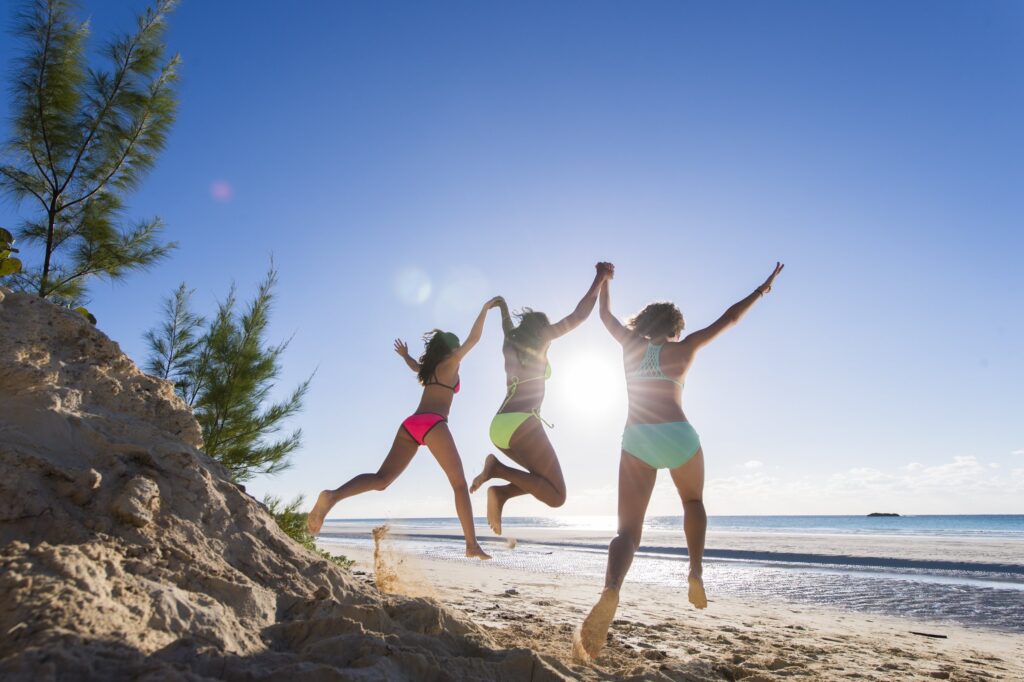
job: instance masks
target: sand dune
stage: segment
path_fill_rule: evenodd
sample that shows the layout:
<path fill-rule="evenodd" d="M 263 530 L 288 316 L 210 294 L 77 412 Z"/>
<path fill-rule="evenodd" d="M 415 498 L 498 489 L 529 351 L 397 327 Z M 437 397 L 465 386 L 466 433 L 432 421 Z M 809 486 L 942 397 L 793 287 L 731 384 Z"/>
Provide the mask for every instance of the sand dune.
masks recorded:
<path fill-rule="evenodd" d="M 0 634 L 0 679 L 297 680 L 566 679 L 562 673 L 527 649 L 498 651 L 486 631 L 432 601 L 383 594 L 290 541 L 256 500 L 228 480 L 225 470 L 202 454 L 198 425 L 170 385 L 142 374 L 111 340 L 76 313 L 4 289 L 0 295 Z"/>

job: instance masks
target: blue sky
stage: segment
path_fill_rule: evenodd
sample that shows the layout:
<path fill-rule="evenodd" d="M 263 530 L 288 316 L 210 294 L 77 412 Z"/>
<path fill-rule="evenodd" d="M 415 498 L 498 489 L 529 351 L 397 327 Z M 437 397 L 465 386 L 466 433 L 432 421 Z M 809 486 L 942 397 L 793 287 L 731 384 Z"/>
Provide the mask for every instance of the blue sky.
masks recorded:
<path fill-rule="evenodd" d="M 309 496 L 380 464 L 400 422 L 418 403 L 418 386 L 389 346 L 400 335 L 418 352 L 421 333 L 438 325 L 464 335 L 480 303 L 494 293 L 560 317 L 570 310 L 589 284 L 594 261 L 615 261 L 614 307 L 622 317 L 655 298 L 676 300 L 693 330 L 707 324 L 766 277 L 776 259 L 788 264 L 774 291 L 735 329 L 701 353 L 687 383 L 683 405 L 704 440 L 709 513 L 863 513 L 881 508 L 907 513 L 1024 512 L 1024 285 L 1019 274 L 1024 245 L 1024 5 L 1015 2 L 537 3 L 298 3 L 189 1 L 174 12 L 168 42 L 183 57 L 180 115 L 156 168 L 130 200 L 130 216 L 161 215 L 180 248 L 168 262 L 121 285 L 96 284 L 91 307 L 106 332 L 141 362 L 143 331 L 159 321 L 159 303 L 182 279 L 197 289 L 196 306 L 209 312 L 233 280 L 249 294 L 273 254 L 281 276 L 272 337 L 294 337 L 286 357 L 282 393 L 316 369 L 306 411 L 295 421 L 306 437 L 290 471 L 252 483 L 251 492 Z M 624 399 L 618 350 L 595 316 L 550 351 L 554 371 L 545 408 L 570 488 L 564 514 L 612 515 Z M 471 477 L 488 451 L 487 424 L 504 396 L 498 327 L 495 318 L 467 360 L 451 423 Z M 334 516 L 453 516 L 450 488 L 425 449 L 391 489 L 341 503 Z M 129 28 L 140 1 L 87 5 L 96 40 Z M 680 506 L 663 474 L 650 512 L 677 513 Z M 541 504 L 516 499 L 507 509 L 513 516 L 548 512 Z M 8 32 L 0 41 L 0 63 L 9 64 L 17 46 Z M 3 202 L 0 225 L 16 225 L 19 207 Z"/>

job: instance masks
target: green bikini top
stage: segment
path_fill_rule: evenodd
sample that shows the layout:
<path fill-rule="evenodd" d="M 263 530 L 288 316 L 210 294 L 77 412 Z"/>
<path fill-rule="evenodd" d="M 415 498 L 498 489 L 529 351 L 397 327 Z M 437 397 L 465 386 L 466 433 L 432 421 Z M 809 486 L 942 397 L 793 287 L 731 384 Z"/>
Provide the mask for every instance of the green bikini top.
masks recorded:
<path fill-rule="evenodd" d="M 513 376 L 508 386 L 509 389 L 514 392 L 515 388 L 519 385 L 526 382 L 540 380 L 549 380 L 552 374 L 552 365 L 547 361 L 544 375 L 541 375 L 524 379 L 521 379 L 517 376 Z"/>
<path fill-rule="evenodd" d="M 499 414 L 511 400 L 520 384 L 532 381 L 542 380 L 546 381 L 552 376 L 552 368 L 550 362 L 547 362 L 544 375 L 521 379 L 517 376 L 513 376 L 507 387 L 507 393 L 506 398 L 499 410 Z"/>
<path fill-rule="evenodd" d="M 654 380 L 669 381 L 681 387 L 685 384 L 667 376 L 662 370 L 660 362 L 660 352 L 663 344 L 656 345 L 649 342 L 643 358 L 636 369 L 626 375 L 627 381 L 632 380 Z"/>

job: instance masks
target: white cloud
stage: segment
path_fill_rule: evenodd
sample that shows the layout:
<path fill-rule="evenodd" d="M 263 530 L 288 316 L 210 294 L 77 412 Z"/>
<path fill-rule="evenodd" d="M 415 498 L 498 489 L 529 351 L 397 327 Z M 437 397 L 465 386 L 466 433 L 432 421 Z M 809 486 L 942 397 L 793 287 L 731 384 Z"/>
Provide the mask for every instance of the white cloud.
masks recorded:
<path fill-rule="evenodd" d="M 873 511 L 897 511 L 903 513 L 1019 513 L 1024 489 L 1024 468 L 1013 469 L 1007 474 L 972 456 L 958 456 L 947 462 L 934 465 L 914 463 L 886 470 L 869 467 L 857 467 L 829 475 L 773 476 L 755 468 L 740 475 L 709 479 L 705 492 L 705 500 L 713 513 L 724 514 L 858 514 Z"/>
<path fill-rule="evenodd" d="M 744 469 L 758 469 L 763 467 L 763 462 L 756 460 L 750 460 L 743 464 Z"/>
<path fill-rule="evenodd" d="M 1010 454 L 1017 455 L 1024 455 L 1024 449 L 1019 449 L 1012 451 L 1012 453 Z"/>

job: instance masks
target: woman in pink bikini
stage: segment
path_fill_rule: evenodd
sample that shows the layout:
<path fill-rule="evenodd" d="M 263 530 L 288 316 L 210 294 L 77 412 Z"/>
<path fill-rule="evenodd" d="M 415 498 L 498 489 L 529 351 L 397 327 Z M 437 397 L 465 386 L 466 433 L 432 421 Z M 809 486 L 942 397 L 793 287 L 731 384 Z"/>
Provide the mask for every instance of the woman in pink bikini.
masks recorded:
<path fill-rule="evenodd" d="M 418 376 L 423 392 L 418 408 L 399 428 L 390 451 L 377 472 L 357 475 L 337 489 L 322 491 L 308 516 L 307 527 L 313 535 L 318 534 L 326 516 L 334 505 L 344 499 L 373 490 L 384 490 L 404 471 L 421 445 L 426 445 L 446 474 L 454 492 L 456 509 L 466 540 L 466 556 L 490 559 L 478 544 L 475 533 L 470 496 L 460 456 L 447 423 L 447 418 L 454 396 L 460 390 L 459 367 L 463 358 L 481 338 L 487 312 L 503 303 L 502 297 L 494 297 L 483 306 L 464 343 L 460 345 L 458 337 L 454 334 L 435 329 L 424 337 L 426 344 L 425 353 L 416 361 L 409 355 L 407 345 L 399 339 L 395 341 L 395 350 Z"/>

